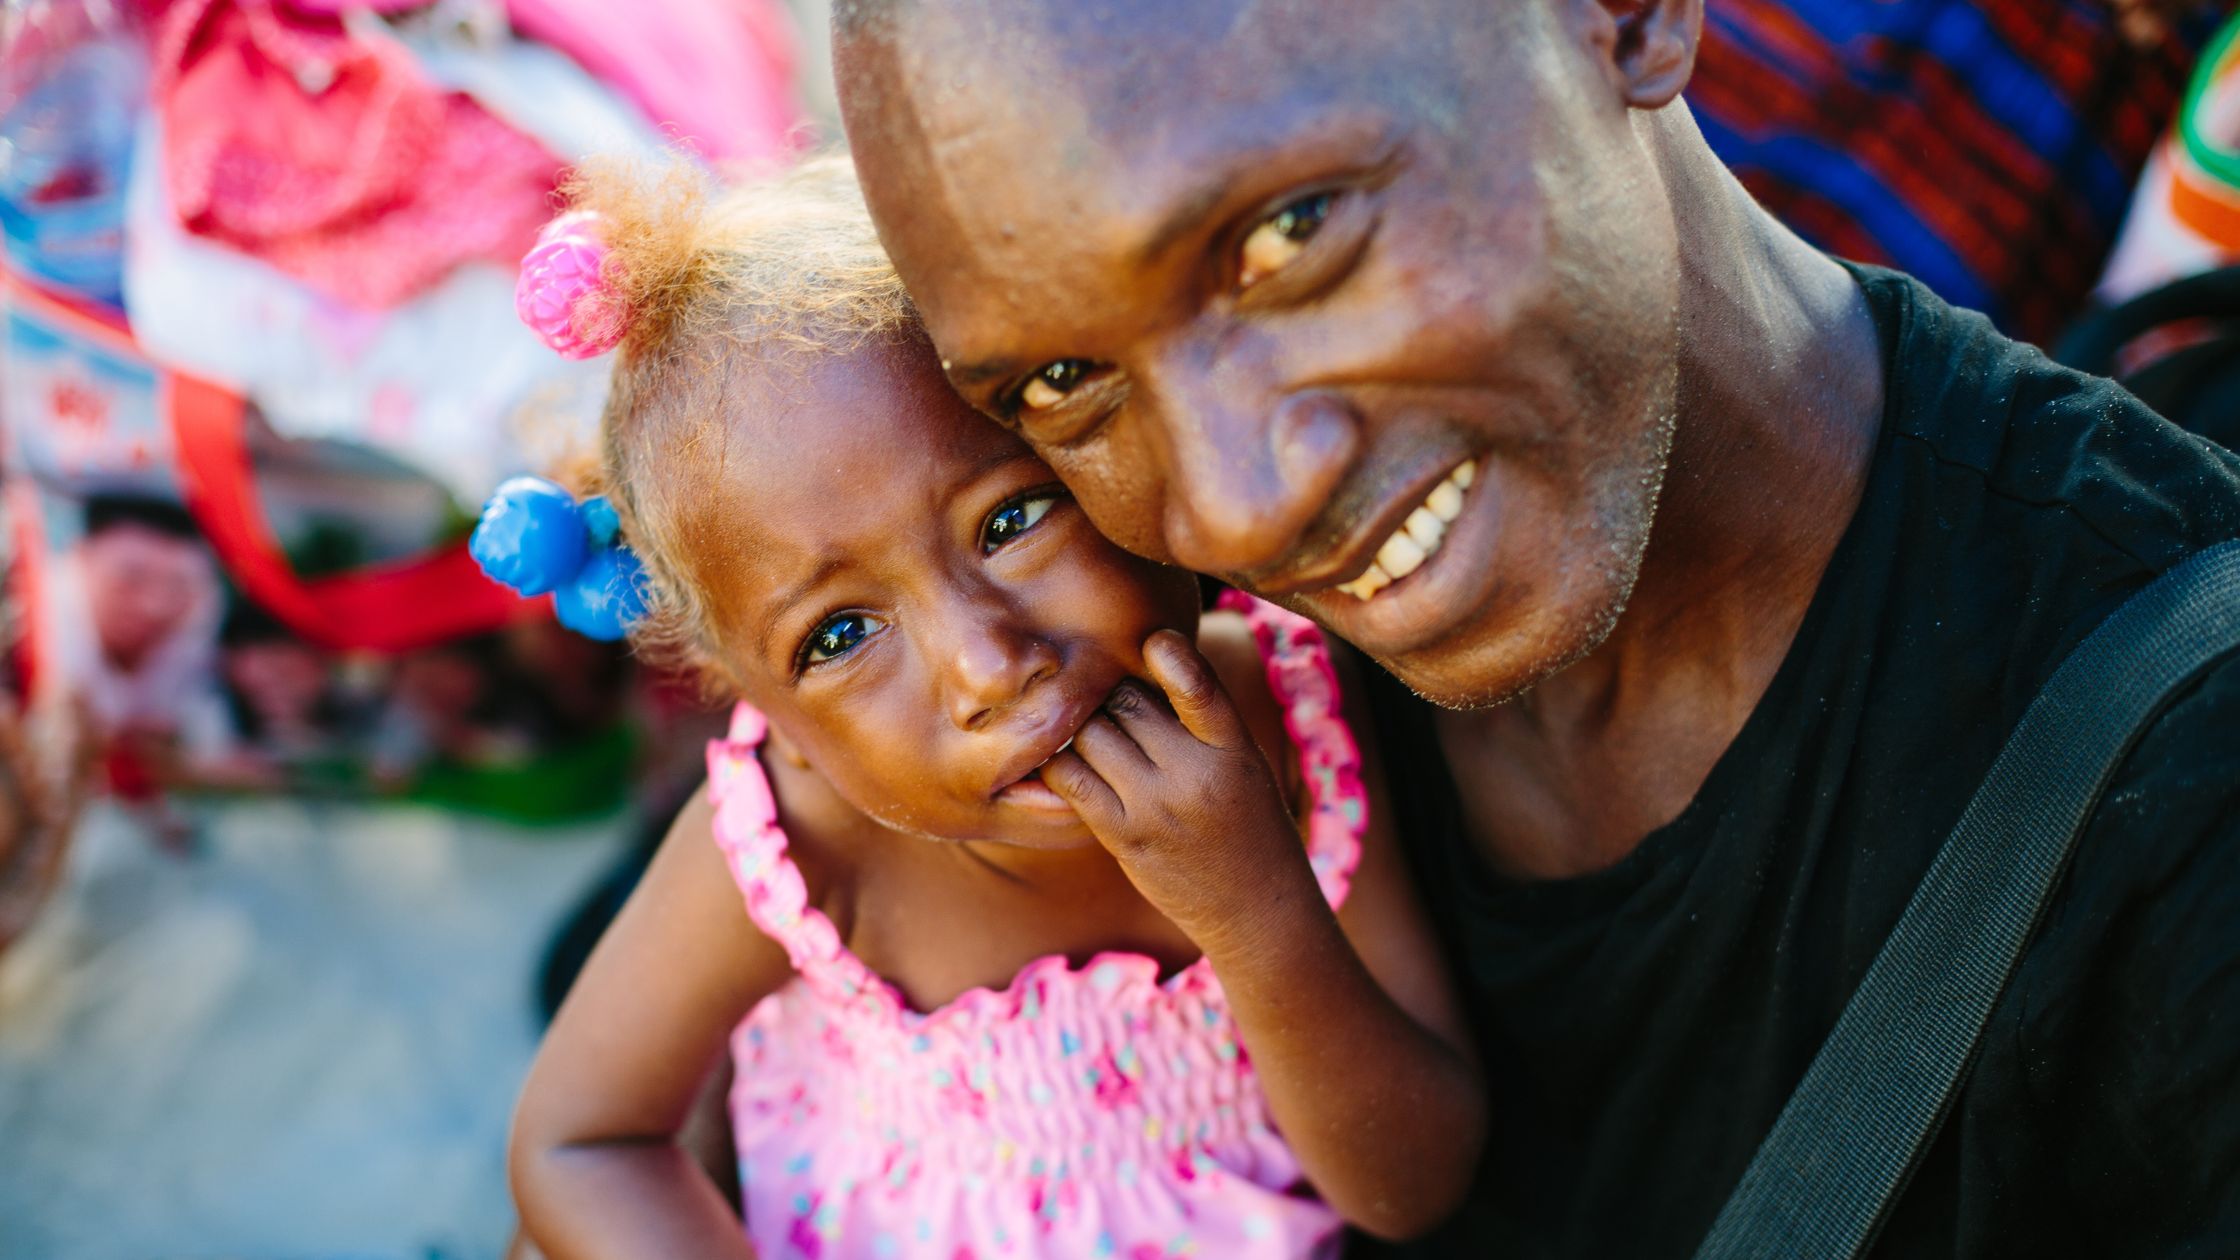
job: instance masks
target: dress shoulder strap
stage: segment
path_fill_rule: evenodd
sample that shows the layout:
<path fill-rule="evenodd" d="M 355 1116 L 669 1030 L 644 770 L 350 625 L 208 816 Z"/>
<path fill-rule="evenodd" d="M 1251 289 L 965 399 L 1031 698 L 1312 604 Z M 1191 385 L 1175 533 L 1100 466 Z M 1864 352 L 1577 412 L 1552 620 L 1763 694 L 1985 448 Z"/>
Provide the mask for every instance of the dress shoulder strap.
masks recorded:
<path fill-rule="evenodd" d="M 736 704 L 726 738 L 709 741 L 707 757 L 714 838 L 745 901 L 746 912 L 759 929 L 786 950 L 796 970 L 812 983 L 850 997 L 864 992 L 871 978 L 862 963 L 845 947 L 833 922 L 809 901 L 806 882 L 788 851 L 788 839 L 779 823 L 774 793 L 757 754 L 768 730 L 765 716 L 748 704 Z"/>
<path fill-rule="evenodd" d="M 1299 758 L 1310 801 L 1306 842 L 1310 863 L 1326 899 L 1335 908 L 1344 904 L 1361 855 L 1361 839 L 1368 822 L 1367 795 L 1361 779 L 1361 756 L 1355 736 L 1342 711 L 1340 689 L 1323 631 L 1307 619 L 1232 589 L 1223 593 L 1217 606 L 1244 616 L 1260 649 L 1271 690 L 1284 709 L 1286 730 Z"/>

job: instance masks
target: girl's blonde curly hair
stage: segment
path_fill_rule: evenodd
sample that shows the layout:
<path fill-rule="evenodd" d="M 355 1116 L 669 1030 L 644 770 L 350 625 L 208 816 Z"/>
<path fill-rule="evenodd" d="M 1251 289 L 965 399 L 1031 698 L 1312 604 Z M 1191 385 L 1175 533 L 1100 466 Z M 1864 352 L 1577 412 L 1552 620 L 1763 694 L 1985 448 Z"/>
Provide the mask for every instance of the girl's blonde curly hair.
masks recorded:
<path fill-rule="evenodd" d="M 765 367 L 783 357 L 848 354 L 878 339 L 923 337 L 917 315 L 877 238 L 847 156 L 834 154 L 809 159 L 775 177 L 724 184 L 684 159 L 660 167 L 597 159 L 575 170 L 562 189 L 571 208 L 595 211 L 607 250 L 601 281 L 629 310 L 629 322 L 615 360 L 595 464 L 586 460 L 567 480 L 608 493 L 650 578 L 650 612 L 631 631 L 639 650 L 687 666 L 709 683 L 737 688 L 716 644 L 708 610 L 683 561 L 703 540 L 708 514 L 683 510 L 696 479 L 675 476 L 675 457 L 693 452 L 726 422 L 734 368 L 744 360 Z"/>

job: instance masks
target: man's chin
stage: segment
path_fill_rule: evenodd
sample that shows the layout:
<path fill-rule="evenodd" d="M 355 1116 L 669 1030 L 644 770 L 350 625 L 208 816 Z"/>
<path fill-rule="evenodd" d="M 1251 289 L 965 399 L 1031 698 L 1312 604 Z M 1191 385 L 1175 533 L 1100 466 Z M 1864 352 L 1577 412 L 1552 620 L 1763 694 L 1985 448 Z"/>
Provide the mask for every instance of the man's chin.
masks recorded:
<path fill-rule="evenodd" d="M 1482 671 L 1446 669 L 1435 663 L 1427 664 L 1419 654 L 1401 658 L 1371 657 L 1420 700 L 1443 709 L 1457 712 L 1493 708 L 1518 698 L 1556 669 L 1495 673 Z"/>
<path fill-rule="evenodd" d="M 1512 701 L 1595 651 L 1607 639 L 1624 607 L 1617 599 L 1547 625 L 1506 625 L 1489 618 L 1459 626 L 1453 633 L 1395 654 L 1355 645 L 1420 699 L 1446 710 L 1467 711 L 1495 707 Z"/>

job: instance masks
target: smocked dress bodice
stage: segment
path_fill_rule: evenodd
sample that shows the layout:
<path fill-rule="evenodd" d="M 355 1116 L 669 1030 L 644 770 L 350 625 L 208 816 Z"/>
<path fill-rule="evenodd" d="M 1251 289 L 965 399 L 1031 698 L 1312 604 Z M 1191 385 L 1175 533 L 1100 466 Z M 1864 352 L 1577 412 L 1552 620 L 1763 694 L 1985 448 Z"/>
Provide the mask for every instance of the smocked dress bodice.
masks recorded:
<path fill-rule="evenodd" d="M 1028 963 L 1003 990 L 974 989 L 924 1014 L 846 948 L 832 922 L 808 900 L 756 752 L 766 730 L 761 713 L 742 705 L 708 757 L 715 833 L 755 924 L 788 951 L 797 976 L 750 1011 L 731 1039 L 736 1074 L 730 1101 L 749 1234 L 764 1259 L 934 1256 L 949 1260 L 1031 1256 L 1263 1258 L 1335 1255 L 1342 1224 L 1303 1184 L 1298 1163 L 1272 1123 L 1218 980 L 1203 958 L 1162 981 L 1156 962 L 1140 953 L 1103 953 L 1077 967 L 1055 955 Z M 1233 593 L 1223 603 L 1248 618 L 1297 752 L 1310 806 L 1306 826 L 1309 861 L 1331 905 L 1343 903 L 1358 859 L 1366 811 L 1355 741 L 1338 710 L 1338 688 L 1320 632 L 1305 620 Z"/>

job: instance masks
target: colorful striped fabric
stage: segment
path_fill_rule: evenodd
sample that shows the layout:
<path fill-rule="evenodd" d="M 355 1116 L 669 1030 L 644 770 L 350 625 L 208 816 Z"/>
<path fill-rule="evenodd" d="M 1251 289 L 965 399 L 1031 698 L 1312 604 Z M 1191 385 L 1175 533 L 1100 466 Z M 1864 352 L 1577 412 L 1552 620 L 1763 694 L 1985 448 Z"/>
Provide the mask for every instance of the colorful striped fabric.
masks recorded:
<path fill-rule="evenodd" d="M 1697 73 L 1687 96 L 1709 141 L 1757 198 L 1808 240 L 1838 255 L 1908 270 L 1955 304 L 1983 310 L 2012 335 L 2044 341 L 2080 312 L 2120 226 L 2140 167 L 2171 120 L 2204 30 L 2196 21 L 2154 47 L 2136 50 L 2118 34 L 2109 0 L 1709 0 Z"/>

